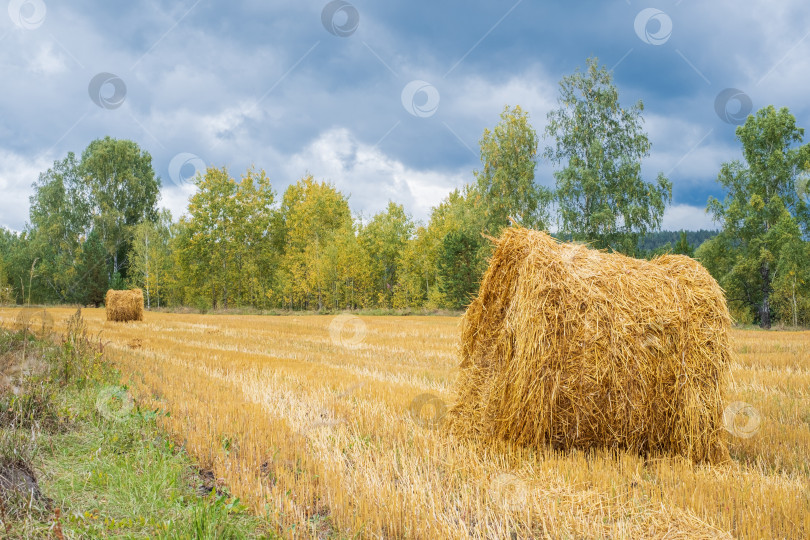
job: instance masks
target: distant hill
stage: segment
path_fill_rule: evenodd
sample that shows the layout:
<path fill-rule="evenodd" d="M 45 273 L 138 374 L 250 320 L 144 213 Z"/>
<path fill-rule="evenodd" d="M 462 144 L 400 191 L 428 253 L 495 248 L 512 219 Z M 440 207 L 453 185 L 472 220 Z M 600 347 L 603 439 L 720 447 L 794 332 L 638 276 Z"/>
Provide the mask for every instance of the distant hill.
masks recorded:
<path fill-rule="evenodd" d="M 656 250 L 664 246 L 668 243 L 673 247 L 677 243 L 680 237 L 681 231 L 661 231 L 659 232 L 648 233 L 644 239 L 640 241 L 639 248 L 647 252 Z M 697 231 L 685 231 L 687 235 L 687 239 L 692 248 L 696 249 L 706 240 L 718 234 L 719 231 L 702 229 Z"/>
<path fill-rule="evenodd" d="M 648 233 L 644 239 L 640 241 L 639 248 L 641 252 L 640 256 L 644 253 L 650 253 L 664 247 L 668 242 L 672 249 L 679 242 L 681 230 L 675 231 L 663 231 Z M 705 230 L 701 229 L 696 231 L 685 231 L 687 235 L 687 241 L 695 251 L 703 242 L 719 233 L 717 230 Z M 552 236 L 562 241 L 570 241 L 570 235 L 565 235 L 558 233 L 552 233 Z"/>

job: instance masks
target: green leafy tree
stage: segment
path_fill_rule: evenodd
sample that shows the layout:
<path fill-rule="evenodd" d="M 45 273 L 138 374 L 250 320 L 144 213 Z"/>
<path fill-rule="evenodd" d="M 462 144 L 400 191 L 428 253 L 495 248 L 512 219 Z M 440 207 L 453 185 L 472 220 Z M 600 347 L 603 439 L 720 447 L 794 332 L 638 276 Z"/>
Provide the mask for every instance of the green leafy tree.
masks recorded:
<path fill-rule="evenodd" d="M 0 229 L 0 305 L 12 303 L 14 296 L 14 292 L 10 282 L 8 269 L 9 263 L 6 259 L 10 259 L 10 251 L 3 238 L 6 229 Z"/>
<path fill-rule="evenodd" d="M 290 307 L 316 307 L 320 310 L 330 304 L 329 295 L 335 280 L 343 279 L 334 271 L 335 260 L 329 256 L 335 253 L 328 249 L 337 237 L 349 234 L 353 226 L 348 200 L 332 184 L 316 181 L 310 174 L 287 188 L 283 196 L 278 222 L 279 242 L 283 250 L 281 266 L 283 288 L 281 292 L 284 304 Z"/>
<path fill-rule="evenodd" d="M 30 262 L 37 260 L 35 287 L 35 297 L 43 301 L 64 301 L 88 303 L 83 295 L 76 296 L 76 291 L 86 291 L 114 282 L 121 285 L 127 270 L 127 258 L 133 229 L 140 222 L 155 219 L 160 184 L 151 167 L 151 157 L 132 141 L 107 138 L 92 142 L 83 153 L 80 162 L 72 152 L 39 176 L 31 199 L 29 235 L 30 243 Z M 108 253 L 103 264 L 94 259 L 94 264 L 102 264 L 101 270 L 83 266 L 87 252 L 83 243 L 91 239 L 91 233 L 95 233 L 91 242 L 100 241 Z M 83 283 L 92 276 L 98 276 L 107 273 L 97 284 Z M 96 245 L 91 244 L 94 255 Z"/>
<path fill-rule="evenodd" d="M 357 227 L 346 225 L 336 230 L 332 239 L 325 247 L 326 255 L 324 261 L 328 261 L 324 268 L 329 286 L 328 303 L 334 309 L 355 309 L 362 306 L 369 306 L 372 302 L 372 293 L 370 269 L 368 263 L 368 257 L 358 238 Z"/>
<path fill-rule="evenodd" d="M 468 187 L 463 191 L 455 190 L 433 211 L 428 229 L 431 234 L 436 240 L 433 245 L 436 268 L 438 296 L 432 300 L 440 307 L 458 309 L 467 305 L 477 290 L 487 264 L 487 258 L 492 252 L 492 243 L 482 236 L 481 215 L 479 211 L 479 195 L 475 188 Z"/>
<path fill-rule="evenodd" d="M 480 203 L 484 230 L 495 237 L 514 219 L 526 227 L 542 229 L 547 228 L 548 208 L 552 193 L 546 188 L 534 183 L 538 144 L 537 134 L 529 122 L 529 115 L 519 106 L 512 108 L 506 106 L 500 116 L 500 121 L 492 131 L 485 129 L 480 142 L 482 170 L 474 172 L 477 190 L 480 195 Z"/>
<path fill-rule="evenodd" d="M 639 101 L 628 108 L 622 106 L 610 73 L 594 59 L 588 59 L 586 72 L 578 72 L 563 78 L 560 84 L 559 108 L 549 113 L 546 135 L 554 139 L 555 144 L 546 148 L 544 156 L 564 168 L 555 173 L 560 232 L 578 241 L 587 241 L 600 248 L 607 248 L 628 253 L 635 253 L 641 236 L 660 227 L 666 204 L 671 200 L 671 182 L 659 173 L 656 182 L 645 182 L 641 176 L 641 160 L 649 155 L 650 143 L 642 127 L 643 102 Z"/>
<path fill-rule="evenodd" d="M 106 292 L 110 286 L 110 280 L 107 265 L 107 251 L 97 231 L 93 230 L 82 244 L 76 269 L 79 278 L 72 283 L 70 290 L 70 300 L 85 305 L 91 304 L 98 307 L 104 302 Z"/>
<path fill-rule="evenodd" d="M 83 301 L 75 296 L 76 282 L 89 278 L 76 270 L 76 265 L 82 249 L 82 243 L 92 228 L 89 205 L 83 179 L 80 174 L 80 165 L 72 152 L 64 160 L 54 162 L 53 166 L 39 175 L 38 180 L 33 184 L 34 192 L 30 199 L 30 224 L 28 234 L 30 241 L 29 267 L 34 259 L 38 259 L 36 284 L 38 293 L 33 296 L 43 301 Z"/>
<path fill-rule="evenodd" d="M 414 225 L 410 217 L 405 213 L 404 206 L 389 202 L 386 211 L 376 214 L 368 224 L 362 228 L 359 239 L 366 253 L 371 281 L 376 294 L 376 304 L 386 307 L 392 307 L 395 286 L 398 282 L 402 262 L 401 257 L 412 234 Z"/>
<path fill-rule="evenodd" d="M 243 176 L 237 188 L 232 206 L 235 215 L 232 221 L 235 264 L 234 270 L 238 276 L 234 293 L 238 302 L 256 307 L 264 307 L 270 303 L 279 256 L 273 249 L 275 231 L 272 226 L 276 221 L 277 211 L 275 201 L 276 194 L 265 171 L 251 168 Z"/>
<path fill-rule="evenodd" d="M 771 105 L 749 116 L 745 124 L 737 128 L 736 135 L 742 144 L 745 163 L 734 161 L 723 165 L 717 179 L 726 191 L 725 200 L 709 199 L 707 209 L 723 227 L 719 235 L 707 241 L 699 252 L 701 259 L 726 290 L 730 301 L 736 305 L 737 310 L 755 315 L 761 327 L 770 328 L 772 313 L 771 300 L 778 263 L 783 258 L 782 249 L 795 243 L 798 236 L 806 237 L 810 228 L 810 216 L 806 202 L 797 192 L 796 180 L 802 171 L 810 168 L 810 145 L 801 145 L 804 130 L 796 126 L 794 116 L 785 108 L 777 110 Z"/>
<path fill-rule="evenodd" d="M 675 245 L 673 249 L 673 253 L 678 254 L 686 255 L 692 257 L 694 256 L 694 250 L 691 244 L 689 243 L 686 231 L 681 231 L 678 242 Z"/>
<path fill-rule="evenodd" d="M 414 236 L 405 244 L 400 261 L 401 267 L 395 294 L 394 307 L 398 308 L 417 307 L 437 307 L 435 300 L 438 291 L 436 287 L 437 277 L 437 260 L 438 256 L 437 247 L 441 245 L 440 240 L 436 239 L 435 231 L 426 226 L 418 226 L 415 231 Z"/>
<path fill-rule="evenodd" d="M 199 177 L 197 184 L 198 189 L 189 201 L 188 216 L 182 219 L 175 245 L 178 252 L 178 263 L 183 275 L 182 280 L 186 301 L 198 303 L 199 290 L 208 290 L 211 307 L 247 304 L 260 307 L 269 302 L 276 258 L 272 250 L 273 241 L 271 224 L 275 221 L 274 192 L 265 172 L 249 169 L 238 183 L 225 168 L 209 167 L 204 176 Z"/>
<path fill-rule="evenodd" d="M 171 231 L 171 216 L 168 210 L 162 210 L 156 222 L 144 221 L 135 226 L 130 257 L 129 286 L 144 289 L 147 309 L 151 309 L 152 304 L 160 307 L 161 297 L 165 295 L 167 276 L 171 270 L 171 255 L 170 251 Z"/>
<path fill-rule="evenodd" d="M 226 168 L 209 167 L 204 175 L 197 180 L 197 190 L 189 200 L 188 217 L 184 219 L 183 236 L 179 243 L 181 267 L 188 287 L 193 290 L 207 290 L 212 307 L 216 308 L 220 303 L 227 309 L 230 280 L 229 266 L 233 259 L 232 222 L 234 213 L 232 208 L 233 198 L 237 189 L 236 181 L 230 176 Z"/>
<path fill-rule="evenodd" d="M 779 319 L 790 324 L 795 327 L 802 323 L 807 323 L 810 307 L 810 291 L 807 286 L 810 282 L 810 244 L 802 239 L 798 224 L 795 220 L 781 220 L 781 225 L 786 228 L 783 232 L 784 241 L 777 260 L 773 285 L 772 306 Z"/>
<path fill-rule="evenodd" d="M 184 215 L 176 222 L 172 223 L 169 245 L 171 269 L 166 276 L 166 291 L 167 303 L 171 305 L 190 305 L 204 311 L 212 307 L 212 296 L 200 270 L 205 264 L 195 260 L 193 256 L 197 246 L 192 246 L 192 237 L 193 229 L 191 222 L 193 218 L 188 215 Z"/>
<path fill-rule="evenodd" d="M 127 278 L 127 258 L 131 245 L 132 234 L 135 226 L 143 221 L 155 221 L 157 217 L 157 203 L 159 199 L 160 181 L 155 175 L 149 153 L 141 150 L 134 141 L 105 138 L 92 141 L 83 153 L 79 171 L 83 180 L 83 200 L 87 202 L 92 220 L 92 226 L 98 233 L 111 259 L 111 271 Z"/>
<path fill-rule="evenodd" d="M 438 267 L 441 278 L 439 282 L 440 289 L 444 297 L 446 306 L 453 309 L 461 309 L 468 305 L 479 286 L 482 275 L 477 255 L 483 247 L 484 239 L 473 231 L 461 228 L 450 231 L 443 239 L 439 256 Z"/>
<path fill-rule="evenodd" d="M 418 250 L 413 249 L 403 263 L 408 269 L 403 279 L 404 294 L 432 306 L 457 309 L 467 305 L 477 289 L 494 245 L 481 235 L 498 236 L 514 219 L 519 225 L 541 229 L 548 227 L 551 192 L 534 181 L 538 148 L 538 136 L 529 121 L 528 113 L 519 106 L 512 108 L 506 106 L 500 116 L 500 120 L 492 130 L 485 129 L 480 141 L 482 169 L 474 171 L 475 183 L 450 194 L 439 206 L 433 209 L 428 226 L 417 235 Z"/>
<path fill-rule="evenodd" d="M 27 231 L 17 233 L 0 227 L 0 259 L 2 259 L 3 271 L 5 278 L 5 288 L 4 294 L 9 302 L 23 303 L 25 298 L 23 294 L 23 278 L 27 279 L 34 259 L 31 255 L 31 242 Z"/>

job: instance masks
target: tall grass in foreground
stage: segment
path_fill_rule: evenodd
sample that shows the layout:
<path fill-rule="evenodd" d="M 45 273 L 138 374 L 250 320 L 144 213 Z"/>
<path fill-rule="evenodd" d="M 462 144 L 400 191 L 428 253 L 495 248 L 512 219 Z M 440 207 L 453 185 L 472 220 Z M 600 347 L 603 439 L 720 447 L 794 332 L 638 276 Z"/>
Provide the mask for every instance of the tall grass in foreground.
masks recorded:
<path fill-rule="evenodd" d="M 139 408 L 131 399 L 126 389 L 118 385 L 118 376 L 105 361 L 102 342 L 89 331 L 78 311 L 60 323 L 60 335 L 43 334 L 41 326 L 37 331 L 26 319 L 0 323 L 0 538 L 153 538 L 186 539 L 254 538 L 262 536 L 259 521 L 246 513 L 246 508 L 222 486 L 210 485 L 208 490 L 190 463 L 188 455 L 166 438 L 157 423 L 161 412 Z M 272 538 L 270 531 L 262 537 Z"/>

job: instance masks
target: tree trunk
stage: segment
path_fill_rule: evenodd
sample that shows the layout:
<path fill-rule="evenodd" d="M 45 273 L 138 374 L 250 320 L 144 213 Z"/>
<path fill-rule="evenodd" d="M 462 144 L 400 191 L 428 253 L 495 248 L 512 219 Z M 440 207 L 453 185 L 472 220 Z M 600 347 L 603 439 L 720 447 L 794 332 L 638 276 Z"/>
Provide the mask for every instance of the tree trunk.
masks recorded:
<path fill-rule="evenodd" d="M 760 306 L 759 312 L 760 320 L 760 327 L 764 329 L 771 329 L 769 302 L 767 295 L 763 300 Z"/>
<path fill-rule="evenodd" d="M 223 308 L 227 310 L 228 308 L 228 287 L 227 262 L 225 259 L 223 262 Z"/>
<path fill-rule="evenodd" d="M 764 329 L 771 329 L 769 296 L 770 292 L 770 282 L 771 284 L 770 276 L 769 265 L 766 261 L 761 267 L 760 272 L 763 280 L 762 287 L 763 298 L 759 309 L 760 323 L 760 327 Z"/>
<path fill-rule="evenodd" d="M 145 276 L 146 294 L 146 298 L 147 310 L 151 309 L 150 302 L 150 286 L 149 263 L 149 246 L 148 231 L 145 235 L 145 253 L 146 263 L 145 265 L 146 269 Z"/>
<path fill-rule="evenodd" d="M 794 275 L 792 286 L 792 296 L 793 318 L 793 326 L 796 327 L 798 326 L 797 319 L 797 307 L 796 290 L 795 292 L 796 284 L 796 279 Z"/>

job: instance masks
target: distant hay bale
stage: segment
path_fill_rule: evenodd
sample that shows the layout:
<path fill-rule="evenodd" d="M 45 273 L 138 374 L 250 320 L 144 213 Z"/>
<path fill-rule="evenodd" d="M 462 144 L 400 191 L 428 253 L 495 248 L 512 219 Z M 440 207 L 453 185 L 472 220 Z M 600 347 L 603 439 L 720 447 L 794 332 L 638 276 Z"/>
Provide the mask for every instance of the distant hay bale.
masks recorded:
<path fill-rule="evenodd" d="M 110 289 L 106 294 L 105 300 L 106 314 L 107 321 L 117 321 L 121 322 L 134 321 L 143 321 L 144 302 L 142 289 L 124 290 L 114 290 Z"/>
<path fill-rule="evenodd" d="M 687 256 L 667 255 L 648 261 L 592 250 L 581 245 L 560 243 L 545 233 L 510 227 L 496 243 L 496 250 L 475 299 L 462 319 L 461 360 L 456 403 L 448 414 L 448 428 L 457 435 L 489 440 L 502 439 L 525 445 L 549 444 L 555 448 L 612 448 L 644 453 L 678 454 L 695 461 L 719 462 L 729 458 L 722 436 L 724 387 L 730 360 L 730 319 L 722 289 L 700 264 Z"/>

